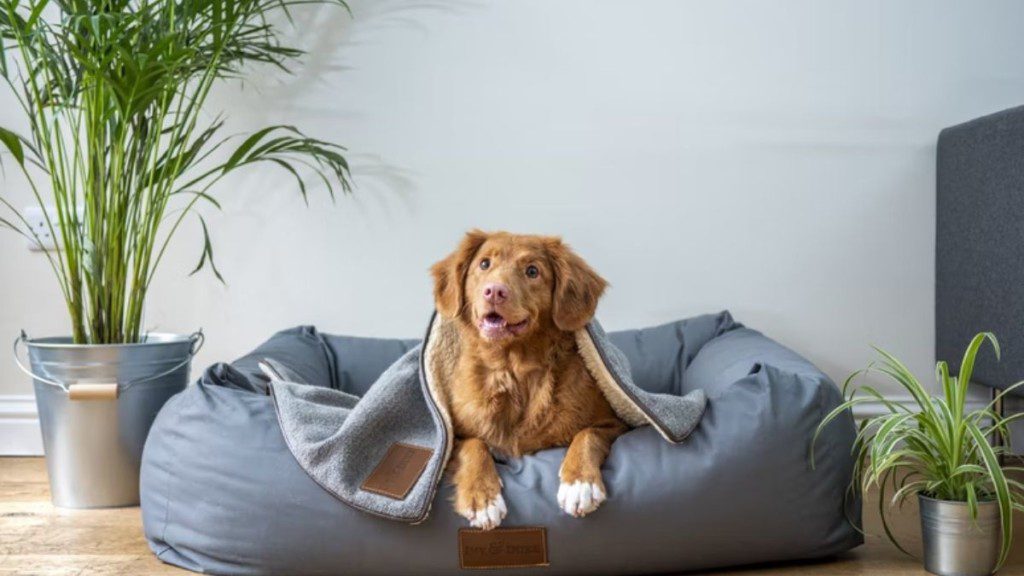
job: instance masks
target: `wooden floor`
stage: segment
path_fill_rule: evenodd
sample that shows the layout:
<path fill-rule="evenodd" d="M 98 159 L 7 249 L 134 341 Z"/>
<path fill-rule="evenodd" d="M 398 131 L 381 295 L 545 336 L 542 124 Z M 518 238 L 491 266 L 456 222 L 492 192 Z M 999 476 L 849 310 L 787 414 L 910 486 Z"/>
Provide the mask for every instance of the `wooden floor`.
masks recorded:
<path fill-rule="evenodd" d="M 50 505 L 44 461 L 38 458 L 0 458 L 0 575 L 74 576 L 189 574 L 185 571 L 161 563 L 150 553 L 142 534 L 139 508 L 84 511 L 57 509 Z M 766 574 L 791 576 L 827 575 L 896 575 L 925 574 L 917 561 L 902 555 L 881 538 L 876 516 L 866 513 L 869 535 L 867 544 L 851 552 L 826 562 L 802 563 L 751 567 L 739 570 L 723 570 L 711 572 L 717 576 Z M 897 517 L 896 533 L 915 548 L 919 539 L 916 510 L 909 509 Z M 1024 545 L 1015 550 L 1010 563 L 1000 574 L 1024 576 Z M 1018 531 L 1024 534 L 1024 518 L 1017 518 Z M 1024 535 L 1016 540 L 1024 543 Z"/>

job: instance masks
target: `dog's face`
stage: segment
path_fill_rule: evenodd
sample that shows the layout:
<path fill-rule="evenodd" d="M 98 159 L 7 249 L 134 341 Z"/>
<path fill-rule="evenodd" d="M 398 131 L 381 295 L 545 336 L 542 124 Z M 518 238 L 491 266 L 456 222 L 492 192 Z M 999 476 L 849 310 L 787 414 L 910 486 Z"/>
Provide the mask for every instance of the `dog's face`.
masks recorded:
<path fill-rule="evenodd" d="M 517 235 L 504 232 L 488 233 L 475 230 L 468 233 L 454 252 L 433 266 L 435 303 L 441 314 L 472 326 L 480 337 L 489 342 L 504 343 L 527 337 L 541 330 L 573 331 L 582 328 L 593 317 L 598 300 L 608 284 L 557 237 Z"/>
<path fill-rule="evenodd" d="M 544 318 L 550 315 L 554 286 L 553 273 L 543 241 L 534 237 L 515 237 L 508 235 L 491 235 L 479 248 L 467 267 L 463 291 L 469 318 L 486 340 L 498 340 L 521 336 L 535 330 Z"/>

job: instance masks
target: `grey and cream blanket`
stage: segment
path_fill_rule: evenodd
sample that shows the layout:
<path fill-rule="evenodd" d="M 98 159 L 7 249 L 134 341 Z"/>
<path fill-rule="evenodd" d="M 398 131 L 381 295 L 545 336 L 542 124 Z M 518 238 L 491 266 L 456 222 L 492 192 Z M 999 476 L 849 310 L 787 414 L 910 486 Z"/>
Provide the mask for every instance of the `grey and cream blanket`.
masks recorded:
<path fill-rule="evenodd" d="M 308 475 L 336 498 L 360 510 L 389 519 L 413 523 L 425 521 L 452 451 L 454 438 L 446 391 L 460 348 L 459 332 L 452 322 L 434 314 L 422 344 L 404 355 L 386 370 L 362 398 L 335 389 L 305 385 L 283 365 L 268 357 L 261 366 L 272 380 L 270 388 L 280 426 L 289 449 Z M 668 442 L 681 443 L 699 423 L 707 402 L 701 389 L 683 396 L 648 393 L 633 383 L 627 359 L 608 339 L 598 323 L 594 321 L 576 333 L 577 349 L 601 389 L 620 418 L 633 427 L 652 425 Z"/>

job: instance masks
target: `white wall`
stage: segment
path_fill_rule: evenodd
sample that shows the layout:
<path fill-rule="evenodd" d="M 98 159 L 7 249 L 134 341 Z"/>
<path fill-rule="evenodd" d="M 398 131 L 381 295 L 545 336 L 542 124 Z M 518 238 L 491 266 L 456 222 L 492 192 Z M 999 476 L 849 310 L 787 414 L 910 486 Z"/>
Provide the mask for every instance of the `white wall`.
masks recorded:
<path fill-rule="evenodd" d="M 186 277 L 201 250 L 196 226 L 179 239 L 152 292 L 146 324 L 153 330 L 205 330 L 210 339 L 196 366 L 239 355 L 281 327 L 315 322 L 322 330 L 380 336 L 419 336 L 431 307 L 427 269 L 470 227 L 562 234 L 613 283 L 599 314 L 608 329 L 651 324 L 722 308 L 804 353 L 838 380 L 868 362 L 870 342 L 889 348 L 927 378 L 933 362 L 934 152 L 940 128 L 1024 102 L 1024 4 L 1016 2 L 880 1 L 721 2 L 540 0 L 504 2 L 366 0 L 354 2 L 352 23 L 340 11 L 300 12 L 296 34 L 313 52 L 308 68 L 292 78 L 261 74 L 245 90 L 231 85 L 217 94 L 210 111 L 225 109 L 238 130 L 270 122 L 292 123 L 350 146 L 358 191 L 333 205 L 318 194 L 306 209 L 286 177 L 270 169 L 238 177 L 219 189 L 225 213 L 207 212 L 227 287 L 208 274 Z M 0 337 L 12 339 L 23 326 L 34 336 L 67 332 L 64 310 L 43 259 L 12 234 L 0 236 Z M 30 395 L 29 383 L 6 358 L 0 362 L 0 395 Z M 19 206 L 31 203 L 21 180 L 9 178 L 1 190 Z M 23 125 L 6 96 L 0 102 L 0 125 Z"/>

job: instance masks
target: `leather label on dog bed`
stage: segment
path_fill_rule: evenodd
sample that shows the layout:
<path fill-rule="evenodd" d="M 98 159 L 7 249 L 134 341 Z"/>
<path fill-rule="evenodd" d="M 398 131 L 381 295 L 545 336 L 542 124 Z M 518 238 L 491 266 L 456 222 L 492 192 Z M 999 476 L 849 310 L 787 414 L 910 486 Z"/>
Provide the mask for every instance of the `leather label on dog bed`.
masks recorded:
<path fill-rule="evenodd" d="M 434 450 L 423 447 L 402 443 L 395 443 L 389 449 L 381 461 L 360 487 L 364 490 L 400 500 L 405 498 L 423 472 Z"/>
<path fill-rule="evenodd" d="M 465 569 L 482 569 L 540 567 L 549 565 L 546 543 L 546 529 L 542 527 L 531 527 L 527 528 L 499 528 L 487 531 L 463 528 L 459 530 L 459 550 L 460 568 Z"/>

